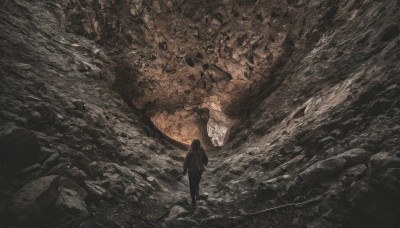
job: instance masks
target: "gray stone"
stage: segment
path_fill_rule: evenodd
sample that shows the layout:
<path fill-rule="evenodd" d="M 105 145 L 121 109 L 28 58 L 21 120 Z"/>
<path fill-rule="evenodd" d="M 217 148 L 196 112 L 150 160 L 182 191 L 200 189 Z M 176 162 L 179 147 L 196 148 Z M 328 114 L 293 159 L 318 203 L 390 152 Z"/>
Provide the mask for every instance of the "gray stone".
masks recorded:
<path fill-rule="evenodd" d="M 363 164 L 361 164 L 351 167 L 344 172 L 343 175 L 345 176 L 349 176 L 353 177 L 357 179 L 361 179 L 366 173 L 368 168 L 367 166 Z"/>
<path fill-rule="evenodd" d="M 45 147 L 41 147 L 37 156 L 37 161 L 40 163 L 42 163 L 48 158 L 52 155 L 56 153 L 57 153 L 57 152 L 51 149 Z"/>
<path fill-rule="evenodd" d="M 177 218 L 186 216 L 186 215 L 190 214 L 187 210 L 182 207 L 178 205 L 174 205 L 176 206 L 173 206 L 170 210 L 168 218 L 169 219 Z"/>
<path fill-rule="evenodd" d="M 56 202 L 58 195 L 58 188 L 60 176 L 53 176 L 47 176 L 33 181 L 24 186 L 16 195 L 14 200 L 12 206 L 11 210 L 16 219 L 22 223 L 29 224 L 40 220 L 45 210 L 49 208 Z"/>
<path fill-rule="evenodd" d="M 86 190 L 75 182 L 75 180 L 69 178 L 63 177 L 61 177 L 60 180 L 60 187 L 62 187 L 68 189 L 74 190 L 78 195 L 81 200 L 85 200 L 87 198 L 88 194 Z"/>
<path fill-rule="evenodd" d="M 12 125 L 6 125 L 0 127 L 0 164 L 4 164 L 12 169 L 16 169 L 19 170 L 35 163 L 39 149 L 39 145 L 35 137 L 32 132 L 24 128 L 17 127 Z"/>
<path fill-rule="evenodd" d="M 335 138 L 331 136 L 328 136 L 324 138 L 319 141 L 319 143 L 318 143 L 320 148 L 323 148 L 330 145 L 332 146 L 337 143 L 337 139 L 335 139 Z"/>
<path fill-rule="evenodd" d="M 57 175 L 67 177 L 71 177 L 71 173 L 70 175 L 69 169 L 66 164 L 62 163 L 59 164 L 55 166 L 46 173 L 49 175 Z"/>
<path fill-rule="evenodd" d="M 377 178 L 381 176 L 387 169 L 392 168 L 399 168 L 400 166 L 400 158 L 390 153 L 386 152 L 381 152 L 376 154 L 371 157 L 368 164 L 369 168 L 369 175 Z"/>
<path fill-rule="evenodd" d="M 346 164 L 347 166 L 351 166 L 362 163 L 363 162 L 367 160 L 372 154 L 372 153 L 361 148 L 356 148 L 342 153 L 336 156 L 344 158 L 346 160 Z"/>
<path fill-rule="evenodd" d="M 179 152 L 173 151 L 169 153 L 168 156 L 174 160 L 179 161 L 183 161 L 184 159 L 185 158 L 178 153 Z"/>
<path fill-rule="evenodd" d="M 201 217 L 207 217 L 212 214 L 212 213 L 209 208 L 208 208 L 204 206 L 197 206 L 194 212 L 195 215 Z"/>
<path fill-rule="evenodd" d="M 104 198 L 102 197 L 108 198 L 110 195 L 110 193 L 105 189 L 101 187 L 94 181 L 85 181 L 86 188 L 90 194 L 94 196 L 100 198 Z"/>
<path fill-rule="evenodd" d="M 76 101 L 72 101 L 72 102 L 74 106 L 77 110 L 82 110 L 82 111 L 86 110 L 86 106 L 84 102 L 83 101 L 75 100 Z"/>
<path fill-rule="evenodd" d="M 53 154 L 44 161 L 42 166 L 44 170 L 46 170 L 52 167 L 57 163 L 58 159 L 61 156 L 57 153 L 55 153 Z"/>
<path fill-rule="evenodd" d="M 81 198 L 77 192 L 71 189 L 63 188 L 61 188 L 59 196 L 55 204 L 55 209 L 62 213 L 75 214 L 79 215 L 88 213 L 85 202 L 82 201 Z"/>
<path fill-rule="evenodd" d="M 336 156 L 330 158 L 326 160 L 320 161 L 310 166 L 310 167 L 303 171 L 299 174 L 299 178 L 303 181 L 309 184 L 314 184 L 323 180 L 331 177 L 343 170 L 346 164 L 346 160 L 342 157 L 338 157 Z"/>

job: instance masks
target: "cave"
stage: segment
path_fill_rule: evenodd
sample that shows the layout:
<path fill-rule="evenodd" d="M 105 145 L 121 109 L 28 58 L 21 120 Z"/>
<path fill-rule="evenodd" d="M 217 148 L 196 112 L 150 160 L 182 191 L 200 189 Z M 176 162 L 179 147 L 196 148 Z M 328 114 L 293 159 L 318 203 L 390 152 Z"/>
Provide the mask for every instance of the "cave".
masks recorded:
<path fill-rule="evenodd" d="M 132 1 L 98 0 L 50 0 L 46 1 L 8 0 L 0 3 L 0 108 L 0 227 L 287 227 L 400 227 L 400 28 L 400 4 L 397 0 L 377 1 L 328 1 L 300 0 L 296 1 L 194 0 L 136 0 Z M 205 153 L 193 165 L 193 148 Z M 192 184 L 201 176 L 199 188 Z"/>

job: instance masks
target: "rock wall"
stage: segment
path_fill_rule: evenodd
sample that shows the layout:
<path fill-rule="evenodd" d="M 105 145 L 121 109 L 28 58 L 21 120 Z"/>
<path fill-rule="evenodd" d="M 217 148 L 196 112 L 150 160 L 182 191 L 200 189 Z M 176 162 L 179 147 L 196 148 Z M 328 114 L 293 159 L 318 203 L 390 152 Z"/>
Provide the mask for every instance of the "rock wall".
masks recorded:
<path fill-rule="evenodd" d="M 397 174 L 400 143 L 398 135 L 399 117 L 399 74 L 399 5 L 398 1 L 377 2 L 373 1 L 342 1 L 328 2 L 312 1 L 318 13 L 327 12 L 322 18 L 327 24 L 315 31 L 320 39 L 307 49 L 297 49 L 298 44 L 294 41 L 294 48 L 289 60 L 273 72 L 277 87 L 268 90 L 253 98 L 253 102 L 242 122 L 233 127 L 227 144 L 223 149 L 222 156 L 232 156 L 220 166 L 215 174 L 231 183 L 232 197 L 250 199 L 248 189 L 263 200 L 258 207 L 267 207 L 286 203 L 303 201 L 321 195 L 326 196 L 321 204 L 298 210 L 294 209 L 291 221 L 280 220 L 283 224 L 313 227 L 333 227 L 337 226 L 352 227 L 396 227 L 400 222 L 394 215 L 399 212 L 398 193 L 390 187 L 399 181 Z M 360 152 L 357 156 L 351 155 L 357 162 L 349 164 L 346 154 L 355 150 Z M 270 224 L 271 220 L 260 215 L 260 224 Z M 377 160 L 385 162 L 379 162 L 379 175 L 374 165 Z M 250 211 L 256 211 L 254 204 L 248 207 Z"/>
<path fill-rule="evenodd" d="M 230 129 L 235 122 L 240 122 L 241 116 L 253 96 L 263 91 L 270 91 L 269 87 L 276 86 L 276 78 L 270 74 L 288 61 L 293 61 L 290 56 L 295 49 L 300 53 L 307 51 L 319 38 L 337 10 L 337 1 L 329 1 L 321 3 L 310 1 L 295 3 L 283 1 L 238 1 L 234 0 L 218 1 L 141 1 L 127 2 L 110 0 L 97 2 L 87 1 L 79 2 L 69 1 L 66 10 L 67 28 L 76 33 L 84 35 L 108 46 L 117 62 L 127 67 L 126 71 L 120 73 L 116 84 L 134 106 L 145 111 L 159 129 L 174 139 L 189 144 L 193 138 L 200 138 L 207 146 L 222 145 L 225 141 L 225 130 L 215 133 L 217 129 Z M 207 123 L 209 127 L 214 133 L 208 132 Z"/>
<path fill-rule="evenodd" d="M 43 227 L 74 226 L 84 223 L 88 226 L 101 227 L 119 227 L 126 222 L 143 226 L 147 223 L 139 217 L 116 218 L 111 215 L 120 210 L 130 214 L 140 212 L 144 200 L 155 191 L 164 188 L 164 181 L 158 181 L 158 175 L 162 175 L 173 184 L 182 176 L 177 169 L 181 164 L 182 157 L 175 146 L 157 130 L 145 116 L 127 104 L 119 94 L 111 88 L 114 77 L 113 68 L 115 64 L 95 42 L 84 37 L 69 33 L 65 29 L 66 22 L 63 13 L 63 6 L 56 1 L 34 1 L 13 0 L 0 3 L 0 51 L 2 56 L 0 62 L 0 227 Z"/>

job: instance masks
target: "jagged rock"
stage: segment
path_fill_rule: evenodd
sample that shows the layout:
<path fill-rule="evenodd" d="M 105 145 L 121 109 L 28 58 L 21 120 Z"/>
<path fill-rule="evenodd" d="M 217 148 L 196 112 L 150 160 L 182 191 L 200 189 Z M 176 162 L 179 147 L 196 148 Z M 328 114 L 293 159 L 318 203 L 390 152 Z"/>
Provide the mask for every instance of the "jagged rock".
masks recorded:
<path fill-rule="evenodd" d="M 318 142 L 319 148 L 325 148 L 329 146 L 333 146 L 337 143 L 337 139 L 331 136 L 327 136 L 329 137 L 326 137 L 322 139 Z"/>
<path fill-rule="evenodd" d="M 24 128 L 17 127 L 12 125 L 4 125 L 0 127 L 0 163 L 8 166 L 13 169 L 20 169 L 36 163 L 36 159 L 39 151 L 39 145 L 35 137 L 32 132 Z"/>
<path fill-rule="evenodd" d="M 52 155 L 56 153 L 57 153 L 57 152 L 51 149 L 45 147 L 41 147 L 38 153 L 37 157 L 37 161 L 40 163 L 42 163 L 48 158 Z"/>
<path fill-rule="evenodd" d="M 126 195 L 135 194 L 136 192 L 136 188 L 133 186 L 130 186 L 126 187 L 124 191 Z"/>
<path fill-rule="evenodd" d="M 194 216 L 195 215 L 199 217 L 207 217 L 212 214 L 212 213 L 209 208 L 208 208 L 204 206 L 197 206 L 194 212 Z"/>
<path fill-rule="evenodd" d="M 400 167 L 400 158 L 390 153 L 386 152 L 381 152 L 376 154 L 371 157 L 368 164 L 369 170 L 369 175 L 376 178 L 381 177 L 384 172 L 386 172 L 387 169 L 392 168 L 396 168 Z"/>
<path fill-rule="evenodd" d="M 84 171 L 81 170 L 76 167 L 68 167 L 65 163 L 61 163 L 55 166 L 46 173 L 49 175 L 57 175 L 70 178 L 75 178 L 81 180 L 82 180 L 86 179 L 87 175 Z"/>
<path fill-rule="evenodd" d="M 83 101 L 77 100 L 75 100 L 71 102 L 73 103 L 73 104 L 77 110 L 79 110 L 83 111 L 87 109 L 86 106 L 86 105 Z"/>
<path fill-rule="evenodd" d="M 57 201 L 55 203 L 55 210 L 56 210 L 60 211 L 57 213 L 64 213 L 78 215 L 86 214 L 88 213 L 85 202 L 82 201 L 81 198 L 78 193 L 71 189 L 63 188 L 61 188 L 60 191 Z"/>
<path fill-rule="evenodd" d="M 310 184 L 314 184 L 318 182 L 322 181 L 333 176 L 341 171 L 342 171 L 346 164 L 346 160 L 344 158 L 335 156 L 330 158 L 326 160 L 320 161 L 314 164 L 299 174 L 299 178 L 304 182 Z"/>
<path fill-rule="evenodd" d="M 176 205 L 174 206 L 170 209 L 170 210 L 169 214 L 168 219 L 173 219 L 186 216 L 186 215 L 190 214 L 187 210 L 180 206 Z"/>
<path fill-rule="evenodd" d="M 357 179 L 361 179 L 367 172 L 368 168 L 367 166 L 363 164 L 361 164 L 351 167 L 344 172 L 343 175 L 345 176 L 349 176 L 353 177 Z"/>
<path fill-rule="evenodd" d="M 44 161 L 42 165 L 43 169 L 46 170 L 52 167 L 57 163 L 60 156 L 57 152 L 53 154 Z"/>
<path fill-rule="evenodd" d="M 344 168 L 348 166 L 352 166 L 358 164 L 367 160 L 372 153 L 360 148 L 356 148 L 332 157 L 325 160 L 320 161 L 312 165 L 308 168 L 299 174 L 299 178 L 303 181 L 310 184 L 314 184 L 323 180 L 331 177 L 341 172 Z"/>
<path fill-rule="evenodd" d="M 163 184 L 162 185 L 158 179 L 152 176 L 148 176 L 150 177 L 147 177 L 147 179 L 156 190 L 159 190 L 164 192 L 168 192 L 168 190 Z"/>
<path fill-rule="evenodd" d="M 137 172 L 139 174 L 143 177 L 146 177 L 147 175 L 147 171 L 144 169 L 138 166 L 137 165 L 134 169 L 133 167 L 133 171 Z"/>
<path fill-rule="evenodd" d="M 361 148 L 356 148 L 342 153 L 336 156 L 344 158 L 346 161 L 346 166 L 351 166 L 362 163 L 363 162 L 367 160 L 372 154 L 368 151 L 365 150 Z"/>
<path fill-rule="evenodd" d="M 60 180 L 60 187 L 62 187 L 68 189 L 74 190 L 78 195 L 80 200 L 84 201 L 87 198 L 88 194 L 86 190 L 75 182 L 74 180 L 69 178 L 61 177 Z"/>
<path fill-rule="evenodd" d="M 40 220 L 42 217 L 44 212 L 48 209 L 56 202 L 58 195 L 59 176 L 54 175 L 52 176 L 47 176 L 33 181 L 26 185 L 19 191 L 17 193 L 13 202 L 11 210 L 16 219 L 20 222 L 27 224 L 33 223 Z"/>
<path fill-rule="evenodd" d="M 106 198 L 110 197 L 110 193 L 105 189 L 101 187 L 93 181 L 86 181 L 84 182 L 89 193 L 94 196 L 100 198 Z"/>
<path fill-rule="evenodd" d="M 222 204 L 223 200 L 222 198 L 208 198 L 207 201 L 207 203 L 213 206 L 216 206 Z"/>
<path fill-rule="evenodd" d="M 178 169 L 169 169 L 165 170 L 165 171 L 172 176 L 177 180 L 179 181 L 181 180 L 183 175 L 181 173 Z"/>

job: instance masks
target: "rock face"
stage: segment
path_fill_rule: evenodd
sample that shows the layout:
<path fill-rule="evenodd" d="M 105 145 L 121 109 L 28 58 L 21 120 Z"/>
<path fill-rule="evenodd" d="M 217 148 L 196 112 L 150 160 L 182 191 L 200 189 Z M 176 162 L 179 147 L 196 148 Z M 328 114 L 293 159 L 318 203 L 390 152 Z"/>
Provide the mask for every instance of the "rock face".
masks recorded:
<path fill-rule="evenodd" d="M 341 172 L 344 168 L 356 165 L 366 161 L 372 153 L 360 148 L 356 148 L 342 153 L 340 155 L 334 156 L 328 159 L 320 161 L 314 164 L 299 174 L 299 178 L 303 181 L 309 184 L 312 184 L 320 182 Z"/>
<path fill-rule="evenodd" d="M 121 92 L 138 108 L 144 110 L 158 128 L 171 137 L 184 143 L 190 143 L 193 138 L 199 138 L 208 146 L 222 146 L 227 139 L 226 135 L 245 109 L 244 105 L 250 97 L 262 91 L 261 85 L 273 84 L 274 79 L 270 75 L 273 70 L 286 62 L 295 45 L 300 49 L 304 46 L 304 42 L 315 42 L 319 35 L 312 31 L 326 22 L 325 20 L 316 20 L 299 25 L 300 21 L 305 21 L 304 13 L 297 4 L 278 1 L 270 2 L 242 1 L 238 2 L 233 0 L 216 2 L 198 1 L 153 1 L 155 4 L 148 4 L 141 0 L 134 3 L 123 3 L 118 7 L 110 1 L 103 1 L 99 10 L 97 3 L 86 1 L 84 9 L 78 4 L 70 3 L 66 15 L 70 29 L 77 33 L 105 42 L 116 37 L 110 37 L 110 32 L 121 32 L 122 40 L 130 45 L 119 53 L 117 58 L 124 63 L 124 68 L 119 70 L 116 81 Z M 308 17 L 318 16 L 314 6 L 307 10 Z M 337 6 L 333 3 L 322 6 L 333 10 Z M 110 24 L 105 24 L 103 20 L 111 18 Z M 328 13 L 323 10 L 319 18 Z M 76 20 L 78 15 L 84 19 Z M 296 24 L 299 28 L 291 30 Z M 116 25 L 123 27 L 123 32 Z M 144 23 L 134 23 L 140 20 Z"/>

